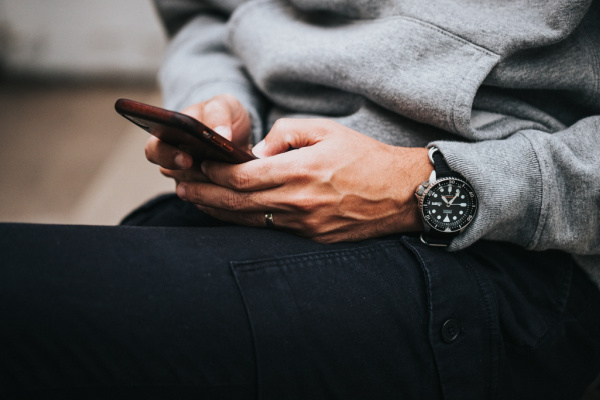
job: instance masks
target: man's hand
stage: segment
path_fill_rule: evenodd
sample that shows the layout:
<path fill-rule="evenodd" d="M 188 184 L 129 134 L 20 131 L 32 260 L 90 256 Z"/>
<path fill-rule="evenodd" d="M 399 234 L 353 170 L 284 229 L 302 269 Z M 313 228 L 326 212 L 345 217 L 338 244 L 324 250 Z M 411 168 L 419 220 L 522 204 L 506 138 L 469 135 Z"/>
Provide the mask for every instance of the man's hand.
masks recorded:
<path fill-rule="evenodd" d="M 182 112 L 200 121 L 237 145 L 243 148 L 249 147 L 250 142 L 251 120 L 249 114 L 236 98 L 227 94 L 214 97 L 206 102 L 195 104 L 186 108 Z M 193 157 L 175 147 L 161 141 L 152 135 L 147 142 L 145 148 L 146 156 L 148 160 L 160 166 L 160 170 L 163 175 L 175 179 L 177 183 L 188 181 L 194 182 L 207 180 L 200 169 L 200 165 L 193 165 Z"/>
<path fill-rule="evenodd" d="M 272 213 L 275 227 L 322 242 L 355 241 L 400 232 L 423 230 L 414 191 L 418 184 L 427 179 L 432 170 L 425 148 L 405 148 L 386 145 L 330 120 L 320 119 L 282 119 L 277 122 L 267 137 L 254 148 L 255 155 L 263 158 L 238 165 L 206 161 L 202 163 L 202 170 L 211 182 L 181 182 L 176 191 L 182 199 L 193 202 L 202 210 L 219 219 L 245 225 L 265 227 L 265 213 Z"/>

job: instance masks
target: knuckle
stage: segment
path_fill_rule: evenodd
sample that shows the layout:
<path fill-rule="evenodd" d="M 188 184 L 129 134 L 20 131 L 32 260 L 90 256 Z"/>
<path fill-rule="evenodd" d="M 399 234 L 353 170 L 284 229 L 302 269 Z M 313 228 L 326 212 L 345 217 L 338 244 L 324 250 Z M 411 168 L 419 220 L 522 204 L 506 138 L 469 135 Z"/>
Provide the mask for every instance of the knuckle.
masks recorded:
<path fill-rule="evenodd" d="M 308 213 L 315 210 L 317 203 L 316 199 L 308 194 L 304 192 L 300 191 L 294 196 L 293 201 L 293 205 L 296 210 L 302 213 Z"/>
<path fill-rule="evenodd" d="M 308 183 L 314 179 L 315 174 L 319 172 L 315 172 L 315 168 L 310 165 L 306 163 L 301 162 L 299 163 L 295 163 L 288 166 L 286 170 L 291 178 L 296 181 Z"/>
<path fill-rule="evenodd" d="M 250 187 L 251 177 L 248 172 L 244 171 L 239 171 L 239 172 L 230 176 L 228 183 L 234 188 L 238 190 L 245 190 Z"/>
<path fill-rule="evenodd" d="M 225 209 L 229 210 L 234 211 L 240 210 L 243 206 L 243 201 L 241 197 L 238 193 L 232 192 L 228 192 L 222 196 L 221 201 Z"/>
<path fill-rule="evenodd" d="M 186 187 L 186 199 L 191 202 L 195 204 L 202 204 L 202 200 L 201 202 L 202 197 L 199 190 L 196 186 L 197 185 L 187 184 Z"/>
<path fill-rule="evenodd" d="M 290 128 L 290 124 L 292 123 L 292 119 L 288 118 L 278 118 L 273 125 L 272 130 L 277 131 L 285 132 L 289 130 Z"/>

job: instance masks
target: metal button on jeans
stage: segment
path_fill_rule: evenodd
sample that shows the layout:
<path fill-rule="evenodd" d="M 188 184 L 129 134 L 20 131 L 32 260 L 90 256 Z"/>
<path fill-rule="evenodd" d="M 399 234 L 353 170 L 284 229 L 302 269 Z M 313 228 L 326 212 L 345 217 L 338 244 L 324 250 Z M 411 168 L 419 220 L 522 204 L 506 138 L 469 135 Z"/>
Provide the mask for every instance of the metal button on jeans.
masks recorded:
<path fill-rule="evenodd" d="M 441 331 L 441 335 L 444 342 L 449 344 L 455 341 L 458 337 L 461 331 L 461 325 L 459 321 L 455 319 L 448 319 L 443 325 Z"/>

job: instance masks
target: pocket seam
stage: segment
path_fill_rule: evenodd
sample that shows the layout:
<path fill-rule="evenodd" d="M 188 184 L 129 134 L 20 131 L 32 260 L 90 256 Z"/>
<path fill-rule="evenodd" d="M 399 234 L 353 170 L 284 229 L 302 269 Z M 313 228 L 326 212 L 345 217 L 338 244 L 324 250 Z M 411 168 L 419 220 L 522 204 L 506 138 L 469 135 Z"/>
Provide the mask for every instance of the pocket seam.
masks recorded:
<path fill-rule="evenodd" d="M 230 265 L 237 271 L 242 272 L 250 272 L 268 269 L 277 268 L 284 266 L 301 263 L 305 261 L 313 261 L 324 260 L 343 257 L 357 259 L 368 258 L 368 255 L 376 253 L 377 248 L 386 245 L 403 246 L 398 240 L 386 240 L 370 244 L 357 247 L 341 249 L 326 249 L 318 251 L 288 255 L 280 257 L 274 257 L 250 260 L 238 261 L 230 261 Z"/>

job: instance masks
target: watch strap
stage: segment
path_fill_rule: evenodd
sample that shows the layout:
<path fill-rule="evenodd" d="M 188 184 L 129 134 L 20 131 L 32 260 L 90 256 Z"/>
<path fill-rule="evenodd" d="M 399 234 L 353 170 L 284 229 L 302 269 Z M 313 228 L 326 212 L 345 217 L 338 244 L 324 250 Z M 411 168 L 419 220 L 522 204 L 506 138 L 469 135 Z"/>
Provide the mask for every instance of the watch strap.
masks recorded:
<path fill-rule="evenodd" d="M 436 173 L 437 179 L 443 178 L 450 177 L 462 178 L 462 176 L 456 172 L 452 171 L 445 160 L 443 155 L 436 148 L 436 151 L 432 152 L 432 158 L 434 166 Z"/>
<path fill-rule="evenodd" d="M 449 246 L 453 238 L 458 235 L 458 232 L 452 233 L 448 232 L 442 233 L 444 232 L 439 232 L 432 229 L 428 232 L 423 232 L 420 236 L 421 241 L 425 244 L 432 246 L 446 247 Z"/>

